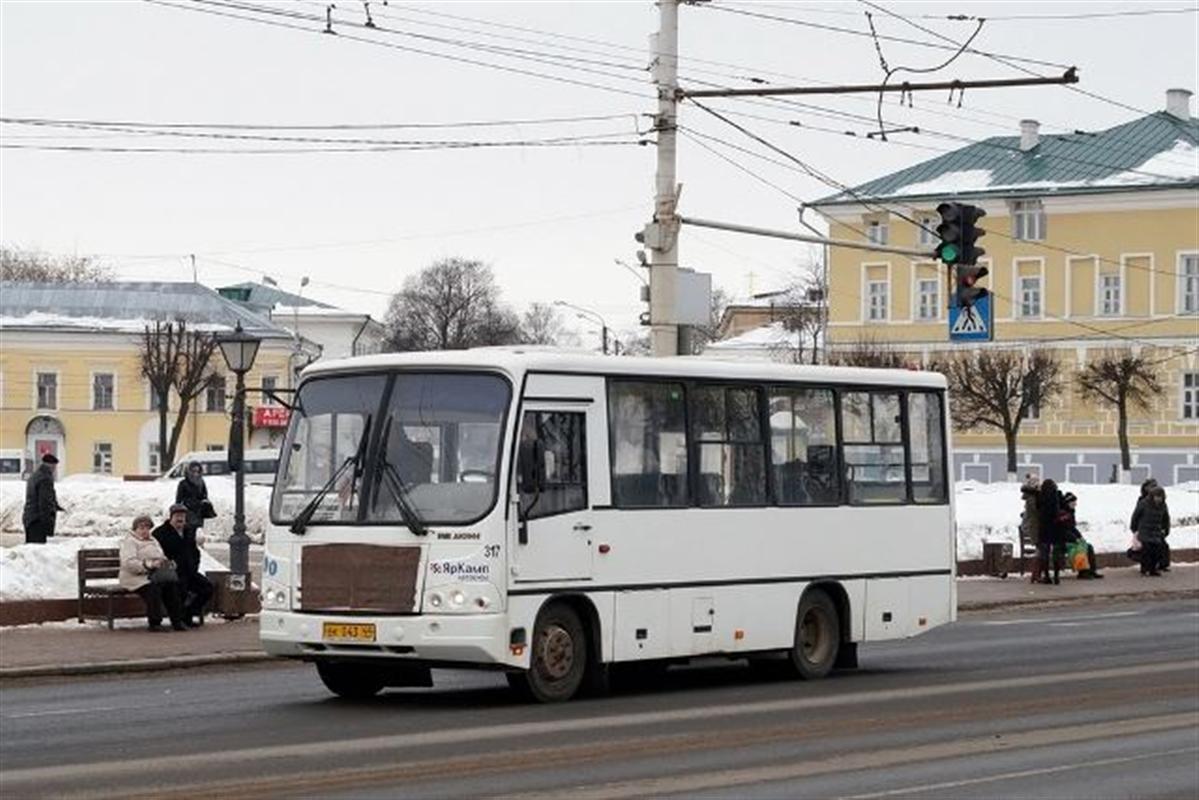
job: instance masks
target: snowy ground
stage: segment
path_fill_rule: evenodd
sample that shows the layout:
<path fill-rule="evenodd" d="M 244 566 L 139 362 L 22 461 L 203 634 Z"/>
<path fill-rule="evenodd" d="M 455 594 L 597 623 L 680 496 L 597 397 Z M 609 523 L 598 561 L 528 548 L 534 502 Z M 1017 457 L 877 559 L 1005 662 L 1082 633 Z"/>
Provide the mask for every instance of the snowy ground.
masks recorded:
<path fill-rule="evenodd" d="M 46 545 L 20 545 L 13 547 L 0 548 L 0 602 L 45 599 L 68 599 L 77 597 L 77 551 L 83 549 L 119 547 L 121 536 L 57 538 Z M 201 571 L 222 571 L 227 567 L 210 554 L 201 550 Z"/>
<path fill-rule="evenodd" d="M 69 510 L 59 518 L 58 537 L 50 544 L 0 547 L 0 601 L 76 597 L 76 551 L 82 547 L 116 547 L 136 514 L 147 513 L 159 522 L 174 498 L 175 482 L 134 482 L 79 476 L 58 482 L 59 502 Z M 983 541 L 1011 542 L 1018 553 L 1018 528 L 1022 504 L 1017 483 L 984 484 L 968 481 L 956 483 L 957 551 L 959 559 L 981 558 Z M 1128 522 L 1140 491 L 1137 486 L 1062 484 L 1060 489 L 1077 494 L 1079 528 L 1098 552 L 1123 552 L 1129 545 Z M 1166 494 L 1174 523 L 1169 543 L 1173 549 L 1199 548 L 1199 482 L 1169 487 Z M 219 517 L 208 521 L 204 531 L 209 541 L 226 541 L 231 531 L 233 498 L 231 480 L 208 480 L 209 492 Z M 20 533 L 24 484 L 10 481 L 0 485 L 0 530 L 12 537 Z M 261 542 L 268 521 L 269 487 L 247 486 L 246 509 L 248 533 L 255 542 Z M 203 569 L 221 569 L 222 565 L 205 552 Z"/>
<path fill-rule="evenodd" d="M 66 511 L 58 516 L 56 536 L 120 536 L 129 530 L 133 517 L 143 514 L 149 514 L 157 524 L 163 520 L 169 507 L 175 500 L 177 481 L 126 482 L 117 478 L 83 474 L 64 478 L 56 483 L 58 502 Z M 232 479 L 217 477 L 205 481 L 218 517 L 206 521 L 204 531 L 209 541 L 226 541 L 232 532 L 234 498 Z M 25 487 L 22 481 L 2 481 L 0 485 L 0 533 L 23 534 L 22 515 Z M 253 541 L 261 543 L 268 520 L 270 486 L 246 485 L 246 519 L 247 533 Z"/>

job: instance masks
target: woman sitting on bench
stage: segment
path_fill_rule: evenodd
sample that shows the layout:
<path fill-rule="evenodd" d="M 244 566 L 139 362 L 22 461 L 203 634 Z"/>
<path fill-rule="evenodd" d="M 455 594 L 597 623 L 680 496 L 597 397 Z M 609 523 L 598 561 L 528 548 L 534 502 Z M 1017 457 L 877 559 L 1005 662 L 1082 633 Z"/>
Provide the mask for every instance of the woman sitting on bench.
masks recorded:
<path fill-rule="evenodd" d="M 173 563 L 167 559 L 160 545 L 151 535 L 153 524 L 149 516 L 142 515 L 135 518 L 130 533 L 121 541 L 119 553 L 120 559 L 118 581 L 123 588 L 137 593 L 146 605 L 149 631 L 167 631 L 162 625 L 162 611 L 165 606 L 172 628 L 177 631 L 187 630 L 184 620 L 178 580 Z"/>

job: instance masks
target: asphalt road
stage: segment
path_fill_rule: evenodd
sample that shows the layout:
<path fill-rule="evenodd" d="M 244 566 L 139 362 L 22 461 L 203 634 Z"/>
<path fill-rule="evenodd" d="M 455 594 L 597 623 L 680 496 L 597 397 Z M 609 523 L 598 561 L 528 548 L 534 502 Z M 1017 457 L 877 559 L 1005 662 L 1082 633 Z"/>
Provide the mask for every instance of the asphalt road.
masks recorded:
<path fill-rule="evenodd" d="M 914 640 L 862 648 L 862 668 L 813 683 L 767 680 L 738 665 L 719 662 L 668 671 L 662 686 L 627 686 L 606 697 L 557 706 L 525 705 L 512 696 L 498 673 L 435 672 L 435 689 L 392 690 L 371 703 L 352 703 L 331 698 L 308 666 L 277 666 L 5 685 L 0 692 L 0 797 L 279 796 L 330 797 L 569 797 L 574 800 L 668 796 L 694 798 L 985 798 L 1193 798 L 1199 795 L 1199 600 L 974 615 Z"/>

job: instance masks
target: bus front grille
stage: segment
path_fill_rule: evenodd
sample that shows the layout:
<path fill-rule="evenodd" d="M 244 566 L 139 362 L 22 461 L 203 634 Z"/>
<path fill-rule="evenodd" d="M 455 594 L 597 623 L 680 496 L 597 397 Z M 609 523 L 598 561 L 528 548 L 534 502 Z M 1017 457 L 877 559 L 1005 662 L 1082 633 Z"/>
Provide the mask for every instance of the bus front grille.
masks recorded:
<path fill-rule="evenodd" d="M 301 562 L 301 585 L 300 610 L 312 612 L 323 611 L 392 614 L 407 614 L 416 612 L 416 591 L 421 548 L 412 546 L 399 547 L 361 544 L 322 544 L 303 546 Z"/>

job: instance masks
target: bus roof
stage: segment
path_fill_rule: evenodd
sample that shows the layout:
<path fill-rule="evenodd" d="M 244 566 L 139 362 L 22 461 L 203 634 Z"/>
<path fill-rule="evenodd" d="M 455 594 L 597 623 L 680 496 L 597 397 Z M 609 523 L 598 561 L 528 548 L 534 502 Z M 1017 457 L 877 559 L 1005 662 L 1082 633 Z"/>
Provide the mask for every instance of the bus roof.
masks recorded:
<path fill-rule="evenodd" d="M 734 362 L 688 356 L 665 358 L 606 356 L 585 352 L 537 346 L 507 346 L 444 351 L 389 353 L 318 362 L 304 370 L 302 377 L 396 368 L 466 369 L 471 370 L 500 369 L 518 381 L 527 372 L 568 373 L 592 375 L 692 379 L 753 380 L 767 382 L 809 382 L 819 384 L 859 384 L 909 386 L 944 389 L 947 382 L 942 374 L 930 371 L 784 364 L 762 361 Z"/>

